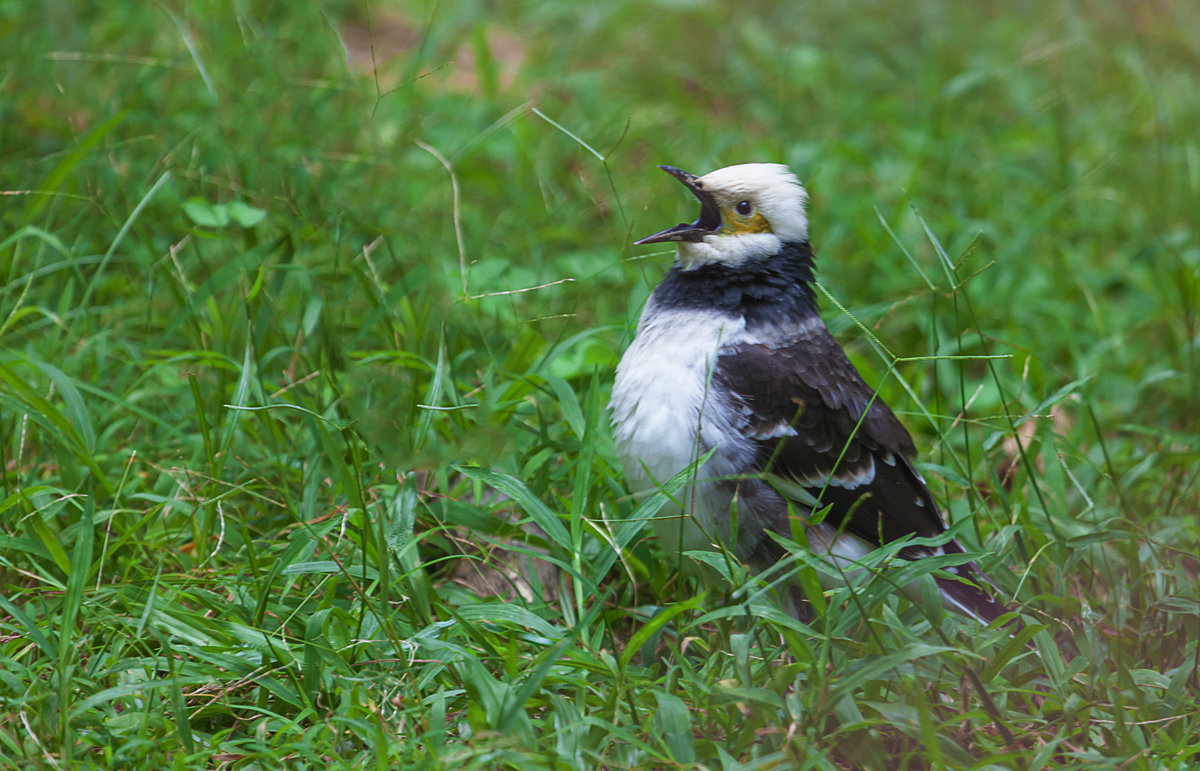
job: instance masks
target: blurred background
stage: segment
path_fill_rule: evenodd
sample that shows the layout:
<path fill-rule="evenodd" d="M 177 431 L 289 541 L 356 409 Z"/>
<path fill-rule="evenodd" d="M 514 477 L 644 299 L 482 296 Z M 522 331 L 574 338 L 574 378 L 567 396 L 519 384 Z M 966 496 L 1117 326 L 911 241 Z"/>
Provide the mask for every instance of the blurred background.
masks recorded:
<path fill-rule="evenodd" d="M 743 161 L 787 162 L 807 185 L 824 315 L 857 364 L 913 430 L 936 493 L 1010 596 L 1076 626 L 1049 631 L 1103 674 L 1105 660 L 1170 672 L 1194 657 L 1200 617 L 1197 589 L 1197 281 L 1200 268 L 1200 8 L 1189 2 L 842 3 L 568 2 L 89 3 L 0 1 L 0 500 L 9 676 L 1 690 L 31 729 L 0 716 L 9 752 L 153 763 L 175 747 L 211 761 L 215 747 L 244 763 L 254 720 L 289 721 L 318 702 L 355 725 L 373 713 L 346 683 L 369 670 L 416 701 L 387 708 L 417 722 L 383 759 L 424 758 L 437 725 L 514 732 L 528 749 L 563 706 L 531 684 L 529 711 L 483 707 L 470 675 L 409 668 L 402 687 L 363 661 L 454 658 L 414 640 L 452 618 L 461 644 L 511 675 L 540 671 L 539 644 L 501 631 L 593 623 L 588 649 L 618 649 L 680 589 L 650 543 L 632 530 L 618 560 L 610 526 L 633 512 L 610 445 L 605 408 L 614 365 L 671 253 L 630 247 L 634 239 L 695 216 L 695 204 L 655 163 L 701 172 Z M 642 706 L 677 743 L 660 751 L 557 750 L 561 764 L 681 762 L 719 755 L 687 744 L 696 729 L 658 692 Z M 757 723 L 730 714 L 731 756 L 795 758 L 787 739 L 757 744 Z M 793 718 L 822 737 L 829 704 Z M 246 678 L 216 696 L 202 684 L 224 677 Z M 831 750 L 852 757 L 868 726 Z M 528 616 L 495 610 L 492 595 L 517 603 Z M 133 722 L 133 706 L 164 721 Z"/>

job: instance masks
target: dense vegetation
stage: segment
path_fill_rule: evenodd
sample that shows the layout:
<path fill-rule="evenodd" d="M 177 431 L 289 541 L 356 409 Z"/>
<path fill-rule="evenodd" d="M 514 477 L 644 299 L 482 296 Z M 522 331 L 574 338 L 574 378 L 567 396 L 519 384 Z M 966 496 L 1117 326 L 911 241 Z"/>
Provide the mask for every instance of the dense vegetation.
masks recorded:
<path fill-rule="evenodd" d="M 1200 272 L 1200 8 L 1189 2 L 880 3 L 518 2 L 498 11 L 473 0 L 390 4 L 43 4 L 0 2 L 0 420 L 0 767 L 207 768 L 1191 768 L 1200 762 L 1200 567 L 1198 299 Z M 630 247 L 632 240 L 693 215 L 694 204 L 654 163 L 700 172 L 749 159 L 788 162 L 808 185 L 825 316 L 860 368 L 915 433 L 926 474 L 964 541 L 1031 624 L 1017 640 L 895 595 L 892 585 L 932 571 L 879 551 L 851 590 L 814 594 L 816 619 L 807 626 L 780 614 L 761 584 L 723 560 L 729 587 L 681 580 L 644 525 L 665 497 L 631 500 L 613 455 L 606 406 L 614 365 L 670 252 Z M 794 569 L 807 586 L 818 568 L 801 552 Z"/>

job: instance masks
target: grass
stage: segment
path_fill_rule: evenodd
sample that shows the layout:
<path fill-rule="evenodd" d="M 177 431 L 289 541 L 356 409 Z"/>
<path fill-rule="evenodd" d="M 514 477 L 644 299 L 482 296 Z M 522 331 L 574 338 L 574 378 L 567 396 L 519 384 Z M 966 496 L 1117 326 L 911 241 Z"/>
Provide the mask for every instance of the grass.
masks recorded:
<path fill-rule="evenodd" d="M 1013 3 L 1003 11 L 966 3 L 783 5 L 517 3 L 498 10 L 464 0 L 425 4 L 183 4 L 89 10 L 73 4 L 0 4 L 7 57 L 0 92 L 0 768 L 1021 768 L 1190 768 L 1200 761 L 1200 539 L 1197 333 L 1200 173 L 1200 18 L 1192 4 Z M 631 241 L 691 214 L 685 195 L 653 163 L 700 171 L 747 160 L 787 161 L 809 185 L 826 318 L 857 364 L 914 431 L 926 473 L 962 539 L 1030 619 L 1035 648 L 895 596 L 891 584 L 930 573 L 928 564 L 865 573 L 852 589 L 820 596 L 811 626 L 783 616 L 756 582 L 720 560 L 733 589 L 682 581 L 644 527 L 664 498 L 630 499 L 611 445 L 606 406 L 614 365 L 670 255 L 631 249 Z M 821 567 L 801 551 L 792 570 L 807 583 Z"/>

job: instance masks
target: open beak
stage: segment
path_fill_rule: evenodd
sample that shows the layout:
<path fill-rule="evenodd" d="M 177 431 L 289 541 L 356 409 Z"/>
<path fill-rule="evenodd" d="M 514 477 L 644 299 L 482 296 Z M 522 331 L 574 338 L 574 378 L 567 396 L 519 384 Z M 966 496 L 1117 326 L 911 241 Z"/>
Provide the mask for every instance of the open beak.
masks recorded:
<path fill-rule="evenodd" d="M 670 166 L 660 165 L 659 168 L 673 176 L 686 186 L 699 201 L 701 205 L 700 217 L 693 223 L 681 223 L 672 227 L 636 241 L 635 245 L 682 241 L 699 242 L 707 235 L 714 233 L 722 227 L 722 220 L 719 207 L 714 196 L 705 189 L 697 176 Z"/>

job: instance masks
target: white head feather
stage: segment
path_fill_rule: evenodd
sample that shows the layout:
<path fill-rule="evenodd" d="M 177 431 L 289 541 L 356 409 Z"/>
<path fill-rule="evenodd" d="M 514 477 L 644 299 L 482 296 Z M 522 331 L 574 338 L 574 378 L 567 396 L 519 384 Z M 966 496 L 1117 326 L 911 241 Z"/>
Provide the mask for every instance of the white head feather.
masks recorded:
<path fill-rule="evenodd" d="M 770 163 L 747 163 L 721 168 L 699 178 L 698 183 L 715 197 L 722 211 L 723 227 L 695 242 L 683 241 L 678 244 L 678 259 L 685 269 L 715 262 L 736 266 L 751 259 L 769 257 L 779 252 L 783 243 L 806 241 L 808 236 L 808 224 L 805 208 L 808 196 L 798 179 L 785 165 Z M 753 207 L 754 216 L 759 215 L 764 219 L 759 230 L 740 229 L 734 220 L 736 208 L 743 200 Z"/>

